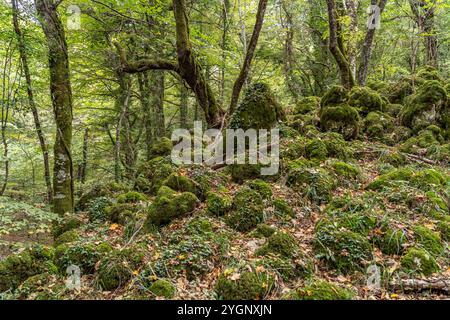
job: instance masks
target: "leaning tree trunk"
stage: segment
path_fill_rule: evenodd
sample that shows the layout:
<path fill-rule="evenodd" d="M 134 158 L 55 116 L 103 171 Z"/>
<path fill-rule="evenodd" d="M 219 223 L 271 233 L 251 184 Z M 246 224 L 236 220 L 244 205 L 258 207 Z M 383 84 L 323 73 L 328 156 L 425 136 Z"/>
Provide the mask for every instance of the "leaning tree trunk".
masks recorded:
<path fill-rule="evenodd" d="M 358 71 L 358 85 L 363 86 L 366 84 L 369 66 L 372 54 L 373 45 L 374 37 L 377 29 L 373 28 L 367 30 L 363 44 L 360 63 Z M 387 0 L 380 0 L 378 4 L 380 10 L 380 14 L 382 14 L 386 6 Z M 371 3 L 373 5 L 377 5 L 377 0 L 372 0 Z"/>
<path fill-rule="evenodd" d="M 341 84 L 348 89 L 351 89 L 355 84 L 354 78 L 352 74 L 350 65 L 342 49 L 342 45 L 338 39 L 338 32 L 339 26 L 336 15 L 337 15 L 335 1 L 333 0 L 327 0 L 327 7 L 329 19 L 329 31 L 330 35 L 329 44 L 329 49 L 335 59 L 338 66 L 341 80 Z"/>
<path fill-rule="evenodd" d="M 35 127 L 43 157 L 44 167 L 44 177 L 47 189 L 47 201 L 52 204 L 53 198 L 53 194 L 51 182 L 51 177 L 49 161 L 48 149 L 42 129 L 38 111 L 35 101 L 32 88 L 31 77 L 27 59 L 24 36 L 20 28 L 18 16 L 19 14 L 17 6 L 17 0 L 12 0 L 13 25 L 18 41 L 19 52 L 23 70 L 27 86 L 27 90 L 29 105 L 33 116 Z"/>
<path fill-rule="evenodd" d="M 44 33 L 47 39 L 50 77 L 50 89 L 55 118 L 56 128 L 56 138 L 54 146 L 54 167 L 53 186 L 54 190 L 53 205 L 53 209 L 56 213 L 61 214 L 73 211 L 74 203 L 74 192 L 73 167 L 71 151 L 72 129 L 72 94 L 70 81 L 69 64 L 67 46 L 64 29 L 57 11 L 57 7 L 60 2 L 56 3 L 51 0 L 34 0 Z"/>

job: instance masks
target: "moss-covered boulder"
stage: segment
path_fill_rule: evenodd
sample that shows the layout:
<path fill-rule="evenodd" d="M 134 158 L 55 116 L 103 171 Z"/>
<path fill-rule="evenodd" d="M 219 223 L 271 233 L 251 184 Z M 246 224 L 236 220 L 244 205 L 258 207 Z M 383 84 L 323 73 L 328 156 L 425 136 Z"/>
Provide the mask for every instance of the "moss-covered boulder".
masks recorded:
<path fill-rule="evenodd" d="M 340 133 L 347 140 L 354 139 L 358 136 L 359 132 L 359 124 L 360 118 L 357 110 L 347 104 L 340 104 L 338 105 L 323 107 L 320 112 L 320 125 L 323 131 L 330 131 Z"/>
<path fill-rule="evenodd" d="M 262 300 L 270 292 L 273 286 L 273 279 L 267 272 L 247 271 L 240 272 L 233 268 L 224 270 L 226 271 L 218 277 L 215 287 L 215 291 L 219 298 L 225 300 Z"/>
<path fill-rule="evenodd" d="M 229 129 L 241 129 L 245 130 L 250 129 L 272 129 L 277 123 L 277 121 L 285 118 L 284 114 L 281 107 L 277 102 L 274 95 L 267 84 L 257 82 L 250 85 L 247 89 L 242 100 L 231 117 L 229 125 Z"/>
<path fill-rule="evenodd" d="M 56 238 L 54 242 L 54 246 L 57 246 L 61 244 L 74 242 L 78 240 L 80 236 L 79 237 L 79 233 L 75 230 L 69 230 L 71 231 L 67 231 Z"/>
<path fill-rule="evenodd" d="M 359 168 L 352 164 L 340 161 L 336 161 L 331 164 L 332 169 L 339 179 L 344 179 L 353 181 L 358 179 L 357 178 L 361 175 L 361 171 Z"/>
<path fill-rule="evenodd" d="M 232 199 L 229 195 L 225 194 L 218 193 L 210 191 L 206 195 L 206 203 L 208 212 L 213 215 L 218 216 L 222 216 L 224 215 L 231 209 L 232 205 Z"/>
<path fill-rule="evenodd" d="M 166 157 L 157 157 L 140 166 L 138 170 L 134 188 L 138 191 L 148 194 L 155 194 L 163 184 L 166 179 L 174 172 L 174 168 L 171 159 Z"/>
<path fill-rule="evenodd" d="M 413 229 L 415 238 L 418 244 L 424 248 L 430 253 L 436 255 L 441 254 L 444 250 L 439 233 L 433 231 L 426 227 L 418 225 Z"/>
<path fill-rule="evenodd" d="M 308 198 L 317 204 L 326 203 L 330 201 L 332 192 L 336 186 L 334 180 L 326 170 L 321 168 L 297 168 L 290 170 L 286 179 L 287 185 Z"/>
<path fill-rule="evenodd" d="M 263 200 L 260 194 L 256 191 L 247 187 L 242 187 L 236 194 L 233 201 L 233 207 L 231 212 L 227 215 L 226 220 L 227 224 L 238 231 L 245 232 L 249 231 L 253 229 L 260 223 L 263 221 L 263 213 L 264 209 Z"/>
<path fill-rule="evenodd" d="M 89 219 L 90 222 L 103 221 L 107 220 L 106 208 L 112 204 L 113 202 L 111 198 L 107 197 L 101 197 L 91 200 L 89 203 L 88 209 Z"/>
<path fill-rule="evenodd" d="M 148 201 L 148 199 L 146 195 L 139 192 L 133 191 L 129 191 L 129 192 L 121 194 L 117 197 L 117 202 L 121 204 L 126 203 L 137 203 L 143 201 Z"/>
<path fill-rule="evenodd" d="M 145 224 L 148 229 L 151 225 L 160 226 L 168 223 L 174 219 L 185 215 L 194 211 L 199 202 L 198 198 L 192 193 L 188 192 L 178 193 L 170 188 L 163 185 L 159 190 L 155 200 L 150 207 Z"/>
<path fill-rule="evenodd" d="M 305 147 L 306 156 L 310 159 L 315 159 L 321 161 L 326 160 L 328 155 L 328 152 L 326 143 L 320 139 L 313 139 L 308 141 Z"/>
<path fill-rule="evenodd" d="M 62 220 L 52 226 L 52 234 L 54 238 L 56 238 L 62 234 L 68 231 L 79 228 L 83 223 L 81 219 L 76 215 L 70 214 L 72 215 L 65 215 Z"/>
<path fill-rule="evenodd" d="M 446 89 L 438 81 L 433 80 L 427 81 L 421 86 L 416 95 L 409 99 L 400 113 L 401 121 L 403 125 L 412 129 L 416 132 L 427 127 L 432 124 L 435 124 L 443 128 L 448 128 L 447 125 L 448 110 L 447 95 Z"/>
<path fill-rule="evenodd" d="M 128 282 L 131 277 L 132 273 L 129 266 L 126 265 L 121 256 L 116 254 L 112 253 L 101 259 L 98 267 L 96 280 L 101 289 L 105 291 L 111 291 L 116 289 L 122 286 Z"/>
<path fill-rule="evenodd" d="M 75 265 L 79 267 L 82 274 L 91 274 L 94 272 L 96 263 L 106 254 L 112 250 L 110 245 L 106 243 L 102 243 L 97 245 L 93 243 L 78 241 L 78 242 L 62 244 L 55 248 L 54 261 L 55 264 L 58 268 L 60 273 L 65 274 L 67 268 L 71 265 Z"/>
<path fill-rule="evenodd" d="M 424 249 L 416 247 L 413 247 L 408 250 L 406 254 L 402 257 L 401 261 L 401 265 L 404 270 L 408 273 L 413 274 L 422 274 L 428 276 L 434 273 L 439 271 L 439 267 L 434 257 Z"/>
<path fill-rule="evenodd" d="M 60 300 L 64 298 L 63 295 L 66 289 L 65 285 L 61 283 L 51 284 L 53 285 L 49 286 L 52 280 L 52 275 L 46 273 L 42 273 L 30 277 L 23 282 L 16 291 L 20 299 L 37 300 Z"/>
<path fill-rule="evenodd" d="M 248 164 L 238 164 L 228 165 L 227 169 L 231 176 L 233 182 L 241 184 L 245 182 L 247 180 L 259 178 L 261 177 L 261 165 L 259 164 L 252 164 L 246 163 Z"/>
<path fill-rule="evenodd" d="M 289 295 L 289 298 L 295 300 L 352 300 L 356 295 L 353 291 L 346 288 L 343 288 L 333 283 L 320 280 L 317 280 L 303 287 L 297 289 Z"/>
<path fill-rule="evenodd" d="M 409 168 L 400 168 L 385 174 L 381 175 L 372 182 L 366 186 L 366 190 L 380 190 L 386 187 L 392 186 L 396 182 L 406 181 L 410 181 L 414 175 L 414 171 Z"/>
<path fill-rule="evenodd" d="M 298 250 L 298 246 L 295 239 L 290 234 L 282 232 L 274 232 L 268 239 L 266 244 L 257 250 L 256 255 L 266 255 L 267 253 L 271 253 L 278 254 L 286 258 L 292 258 L 296 254 Z"/>
<path fill-rule="evenodd" d="M 327 106 L 333 106 L 341 104 L 347 102 L 348 100 L 349 95 L 348 90 L 341 86 L 333 86 L 328 90 L 327 90 L 322 98 L 320 103 L 322 108 L 326 107 Z"/>
<path fill-rule="evenodd" d="M 381 235 L 381 239 L 379 241 L 379 247 L 384 254 L 393 255 L 397 255 L 401 254 L 404 250 L 404 246 L 407 240 L 407 236 L 405 230 L 389 228 Z"/>
<path fill-rule="evenodd" d="M 105 210 L 108 221 L 119 224 L 124 225 L 135 219 L 138 212 L 146 212 L 146 207 L 138 204 L 128 203 L 117 203 L 112 205 L 105 208 Z"/>
<path fill-rule="evenodd" d="M 415 89 L 423 83 L 424 79 L 414 76 L 404 76 L 399 79 L 396 83 L 391 86 L 389 94 L 389 99 L 391 103 L 403 104 L 405 99 L 406 98 L 414 93 Z"/>
<path fill-rule="evenodd" d="M 53 274 L 57 272 L 57 268 L 52 262 L 54 251 L 50 248 L 36 245 L 23 251 L 22 253 L 9 255 L 6 259 L 0 262 L 0 293 L 10 289 L 14 290 L 23 282 L 30 277 L 36 275 L 44 273 Z"/>
<path fill-rule="evenodd" d="M 249 188 L 258 192 L 264 200 L 269 200 L 272 196 L 272 188 L 270 184 L 264 181 L 259 179 L 257 179 L 246 182 L 245 186 Z"/>
<path fill-rule="evenodd" d="M 202 193 L 197 183 L 188 177 L 184 175 L 180 175 L 175 173 L 173 173 L 164 181 L 163 185 L 164 185 L 176 191 L 181 192 L 189 192 L 195 194 L 198 198 L 202 197 Z"/>
<path fill-rule="evenodd" d="M 126 192 L 130 189 L 127 185 L 120 183 L 110 183 L 100 182 L 92 185 L 84 190 L 76 204 L 76 210 L 83 211 L 87 210 L 90 203 L 94 199 L 102 197 L 113 198 L 116 194 Z"/>
<path fill-rule="evenodd" d="M 167 280 L 162 279 L 158 279 L 152 283 L 148 289 L 152 293 L 156 296 L 159 297 L 163 297 L 167 299 L 169 299 L 173 298 L 176 292 L 176 288 L 175 287 L 172 283 Z"/>
<path fill-rule="evenodd" d="M 319 222 L 316 227 L 313 246 L 316 256 L 321 260 L 329 267 L 345 274 L 347 274 L 357 270 L 362 270 L 364 266 L 372 257 L 372 248 L 366 237 L 344 228 L 341 228 L 336 224 L 332 222 Z"/>
<path fill-rule="evenodd" d="M 371 112 L 378 111 L 383 111 L 383 102 L 381 96 L 375 91 L 367 87 L 354 87 L 350 92 L 348 101 L 349 105 L 357 109 L 361 114 L 365 116 Z"/>
<path fill-rule="evenodd" d="M 445 219 L 444 217 L 443 221 L 439 221 L 437 224 L 437 229 L 438 229 L 440 233 L 441 239 L 445 241 L 450 242 L 450 218 Z"/>
<path fill-rule="evenodd" d="M 150 159 L 161 157 L 169 156 L 171 153 L 173 146 L 172 141 L 168 138 L 164 137 L 152 144 L 150 151 Z"/>
<path fill-rule="evenodd" d="M 280 199 L 273 199 L 272 204 L 274 208 L 274 213 L 279 217 L 287 219 L 292 218 L 296 215 L 293 209 L 286 200 Z"/>
<path fill-rule="evenodd" d="M 389 132 L 393 130 L 394 126 L 394 118 L 393 118 L 387 114 L 377 111 L 375 112 L 370 112 L 364 120 L 363 125 L 363 131 L 369 139 L 375 140 L 379 140 L 383 141 L 385 139 L 384 135 Z"/>
<path fill-rule="evenodd" d="M 422 67 L 417 70 L 417 77 L 418 77 L 425 80 L 436 80 L 440 82 L 443 80 L 439 72 L 435 67 L 427 65 Z"/>
<path fill-rule="evenodd" d="M 305 97 L 299 100 L 296 105 L 293 111 L 294 114 L 299 114 L 303 115 L 308 113 L 311 112 L 318 111 L 320 107 L 320 104 L 321 98 L 313 96 L 309 96 L 311 97 Z"/>

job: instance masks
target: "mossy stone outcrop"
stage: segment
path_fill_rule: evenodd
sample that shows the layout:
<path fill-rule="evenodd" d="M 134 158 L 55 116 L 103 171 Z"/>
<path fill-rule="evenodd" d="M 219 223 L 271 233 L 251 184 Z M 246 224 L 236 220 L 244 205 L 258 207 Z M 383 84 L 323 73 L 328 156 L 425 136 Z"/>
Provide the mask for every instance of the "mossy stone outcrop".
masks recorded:
<path fill-rule="evenodd" d="M 261 300 L 271 291 L 273 284 L 273 279 L 267 272 L 245 271 L 238 273 L 238 271 L 233 269 L 229 270 L 228 269 L 221 275 L 220 275 L 215 286 L 215 291 L 219 298 L 226 300 Z"/>
<path fill-rule="evenodd" d="M 299 300 L 352 300 L 357 295 L 353 291 L 346 288 L 343 288 L 333 283 L 325 281 L 320 280 L 316 280 L 311 283 L 303 287 L 297 289 L 289 295 L 288 299 Z"/>
<path fill-rule="evenodd" d="M 401 259 L 401 265 L 405 272 L 412 274 L 422 274 L 428 276 L 434 273 L 439 271 L 440 268 L 435 259 L 430 253 L 423 249 L 419 247 L 411 247 Z"/>
<path fill-rule="evenodd" d="M 349 105 L 355 108 L 364 116 L 371 112 L 378 111 L 383 111 L 383 101 L 380 95 L 375 91 L 367 87 L 354 87 L 350 92 L 348 101 Z"/>
<path fill-rule="evenodd" d="M 334 180 L 326 170 L 321 168 L 316 168 L 300 167 L 291 169 L 288 174 L 286 180 L 287 185 L 312 201 L 319 205 L 330 201 L 332 192 L 336 186 Z"/>
<path fill-rule="evenodd" d="M 231 212 L 227 215 L 226 220 L 227 224 L 238 231 L 245 232 L 249 231 L 253 229 L 260 223 L 263 221 L 263 213 L 264 209 L 263 200 L 260 194 L 256 191 L 247 187 L 242 187 L 236 194 L 233 201 L 233 208 Z"/>
<path fill-rule="evenodd" d="M 159 189 L 163 184 L 166 179 L 175 171 L 174 167 L 170 158 L 166 157 L 157 157 L 140 166 L 138 170 L 137 177 L 135 183 L 134 189 L 143 193 L 148 194 L 154 195 Z"/>

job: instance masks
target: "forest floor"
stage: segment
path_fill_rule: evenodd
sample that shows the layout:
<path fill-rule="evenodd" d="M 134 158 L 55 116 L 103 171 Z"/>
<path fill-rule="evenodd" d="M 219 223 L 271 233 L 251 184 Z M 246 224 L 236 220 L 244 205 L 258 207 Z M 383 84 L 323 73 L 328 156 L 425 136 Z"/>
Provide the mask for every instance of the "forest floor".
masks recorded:
<path fill-rule="evenodd" d="M 437 217 L 424 212 L 429 184 L 418 186 L 414 181 L 371 191 L 366 186 L 380 179 L 381 173 L 411 168 L 418 172 L 438 173 L 450 179 L 449 167 L 444 164 L 430 164 L 424 157 L 402 158 L 401 164 L 395 163 L 398 158 L 385 156 L 399 154 L 395 147 L 367 141 L 347 143 L 353 159 L 349 162 L 359 172 L 354 177 L 341 179 L 347 173 L 338 174 L 338 184 L 330 193 L 328 200 L 316 202 L 314 193 L 321 193 L 322 185 L 313 190 L 303 183 L 303 189 L 308 189 L 310 193 L 298 192 L 287 186 L 290 177 L 282 173 L 278 180 L 269 182 L 272 194 L 264 203 L 264 228 L 291 235 L 295 239 L 296 251 L 302 253 L 284 267 L 274 267 L 258 250 L 270 241 L 258 231 L 239 232 L 231 228 L 226 218 L 208 214 L 208 201 L 200 203 L 194 211 L 151 233 L 142 233 L 145 215 L 135 221 L 132 229 L 126 224 L 109 221 L 92 221 L 93 208 L 76 213 L 81 222 L 77 229 L 76 241 L 96 245 L 108 243 L 114 252 L 124 252 L 128 249 L 142 253 L 137 264 L 131 257 L 124 263 L 130 274 L 120 279 L 120 272 L 114 275 L 118 284 L 107 290 L 101 284 L 102 261 L 95 260 L 91 271 L 81 277 L 81 289 L 73 291 L 64 288 L 64 272 L 46 276 L 45 281 L 30 285 L 31 289 L 25 290 L 23 285 L 14 293 L 10 291 L 3 298 L 35 298 L 42 294 L 45 298 L 68 299 L 163 299 L 151 287 L 151 283 L 163 277 L 175 290 L 172 294 L 160 294 L 173 299 L 218 299 L 217 282 L 221 276 L 239 282 L 245 271 L 270 273 L 272 281 L 263 284 L 264 294 L 256 299 L 276 299 L 291 298 L 298 288 L 308 288 L 305 296 L 315 297 L 313 282 L 322 281 L 350 291 L 354 299 L 408 300 L 413 299 L 448 299 L 450 275 L 448 243 L 448 227 L 446 236 Z M 20 252 L 29 243 L 52 244 L 51 221 L 56 218 L 37 209 L 37 215 L 25 204 L 18 205 L 3 197 L 0 206 L 11 209 L 1 216 L 0 253 L 3 257 L 11 251 Z M 317 249 L 318 226 L 321 221 L 342 221 L 333 210 L 333 206 L 363 219 L 345 228 L 355 230 L 371 216 L 377 220 L 363 236 L 369 241 L 373 255 L 370 261 L 352 257 L 361 253 L 349 243 L 338 249 L 331 248 L 330 257 L 324 258 Z M 441 252 L 433 255 L 438 267 L 426 276 L 401 261 L 410 247 L 422 246 L 431 250 L 429 242 L 438 239 Z M 393 285 L 395 279 L 418 279 L 446 281 L 447 287 L 434 290 L 427 288 L 404 290 Z M 232 197 L 243 187 L 230 179 L 227 169 L 223 169 L 218 180 L 208 181 L 213 191 L 223 190 Z M 386 220 L 388 228 L 402 231 L 402 237 L 395 245 L 398 252 L 386 252 L 378 240 L 386 234 Z M 368 287 L 366 268 L 374 263 L 382 269 L 380 289 Z M 295 268 L 298 259 L 309 261 L 308 275 L 284 274 L 284 268 Z M 294 214 L 280 217 L 273 205 L 274 198 L 284 201 L 293 209 Z M 311 170 L 329 170 L 336 161 L 328 159 L 311 165 Z M 426 226 L 432 234 L 418 239 L 416 225 Z M 146 212 L 154 197 L 151 201 L 140 201 L 139 207 Z M 191 169 L 177 170 L 181 176 L 192 176 Z M 283 143 L 288 151 L 295 144 L 287 138 Z M 344 258 L 345 268 L 332 262 Z M 346 206 L 332 204 L 345 198 Z M 215 185 L 221 178 L 224 182 L 219 186 Z M 422 262 L 415 259 L 419 269 Z M 353 208 L 363 205 L 363 210 Z M 30 214 L 35 222 L 30 223 Z M 83 259 L 90 259 L 86 254 Z"/>

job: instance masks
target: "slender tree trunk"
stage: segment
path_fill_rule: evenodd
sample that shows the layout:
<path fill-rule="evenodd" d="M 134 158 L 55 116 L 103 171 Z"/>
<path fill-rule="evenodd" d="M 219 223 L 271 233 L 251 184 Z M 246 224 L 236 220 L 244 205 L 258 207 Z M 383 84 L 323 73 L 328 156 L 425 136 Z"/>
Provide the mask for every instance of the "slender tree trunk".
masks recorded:
<path fill-rule="evenodd" d="M 164 110 L 163 105 L 164 107 L 165 83 L 165 76 L 164 72 L 158 71 L 154 71 L 150 74 L 149 81 L 150 79 L 151 97 L 151 104 L 155 109 L 155 138 L 160 139 L 166 135 L 165 121 Z"/>
<path fill-rule="evenodd" d="M 1 136 L 2 140 L 3 150 L 3 154 L 5 171 L 4 180 L 2 186 L 0 190 L 0 196 L 3 196 L 7 186 L 9 177 L 9 169 L 8 148 L 8 144 L 6 136 L 6 125 L 8 120 L 9 110 L 9 105 L 7 105 L 5 111 L 3 105 L 2 107 Z"/>
<path fill-rule="evenodd" d="M 86 128 L 85 129 L 83 141 L 83 151 L 82 153 L 83 157 L 81 167 L 81 182 L 83 185 L 86 181 L 87 174 L 88 154 L 89 131 L 89 130 L 90 129 Z"/>
<path fill-rule="evenodd" d="M 145 132 L 146 158 L 148 162 L 151 157 L 151 150 L 154 140 L 154 134 L 153 132 L 155 120 L 154 117 L 154 110 L 150 102 L 150 93 L 148 75 L 148 71 L 142 73 L 138 73 L 138 80 L 141 106 L 143 111 L 143 124 Z"/>
<path fill-rule="evenodd" d="M 25 40 L 20 28 L 18 17 L 19 13 L 17 5 L 17 0 L 12 0 L 13 25 L 18 41 L 19 52 L 23 70 L 27 86 L 27 91 L 29 104 L 33 117 L 35 127 L 43 157 L 44 169 L 44 178 L 47 189 L 47 201 L 52 204 L 53 198 L 53 194 L 51 182 L 51 175 L 50 170 L 48 150 L 44 135 L 42 131 L 38 110 L 35 102 L 30 73 L 25 45 Z"/>
<path fill-rule="evenodd" d="M 267 6 L 268 0 L 260 0 L 258 6 L 256 18 L 256 22 L 254 27 L 252 36 L 249 44 L 241 71 L 239 75 L 234 84 L 231 99 L 229 110 L 229 114 L 233 113 L 237 105 L 242 88 L 248 76 L 250 69 L 251 64 L 262 27 Z"/>
<path fill-rule="evenodd" d="M 54 211 L 59 214 L 63 214 L 67 212 L 73 212 L 74 202 L 74 192 L 73 167 L 71 151 L 72 129 L 72 94 L 70 80 L 69 66 L 67 46 L 65 36 L 64 29 L 57 11 L 57 4 L 51 0 L 35 0 L 36 9 L 39 15 L 44 33 L 47 39 L 50 76 L 50 88 L 52 101 L 56 123 L 56 139 L 54 147 L 54 171 L 53 184 L 54 192 L 53 203 Z"/>
<path fill-rule="evenodd" d="M 349 28 L 350 34 L 350 38 L 348 42 L 348 58 L 350 65 L 352 74 L 355 79 L 356 75 L 356 71 L 357 65 L 356 61 L 357 55 L 357 38 L 356 36 L 358 32 L 358 16 L 357 14 L 358 0 L 345 0 L 345 4 L 347 9 L 348 16 L 350 17 L 350 24 Z"/>
<path fill-rule="evenodd" d="M 376 31 L 376 28 L 367 30 L 363 44 L 361 55 L 360 63 L 358 71 L 358 85 L 363 86 L 366 84 L 369 67 L 370 62 L 372 54 L 373 44 L 374 39 Z M 380 10 L 380 14 L 382 14 L 386 6 L 387 0 L 380 0 L 378 4 Z M 372 0 L 371 3 L 373 5 L 377 5 L 377 0 Z"/>
<path fill-rule="evenodd" d="M 225 83 L 226 65 L 227 57 L 228 41 L 227 43 L 228 37 L 229 25 L 230 23 L 229 18 L 230 4 L 230 0 L 223 0 L 222 7 L 222 33 L 221 46 L 222 56 L 220 78 L 220 104 L 224 106 L 225 100 Z"/>
<path fill-rule="evenodd" d="M 338 38 L 338 31 L 340 27 L 337 20 L 337 14 L 335 2 L 334 0 L 327 0 L 327 8 L 329 19 L 329 31 L 330 35 L 329 44 L 329 49 L 335 59 L 338 66 L 342 85 L 350 90 L 354 86 L 355 82 L 352 74 L 350 65 L 343 51 L 343 47 L 341 42 Z"/>
<path fill-rule="evenodd" d="M 188 129 L 188 91 L 182 79 L 180 79 L 180 127 L 184 129 Z"/>

